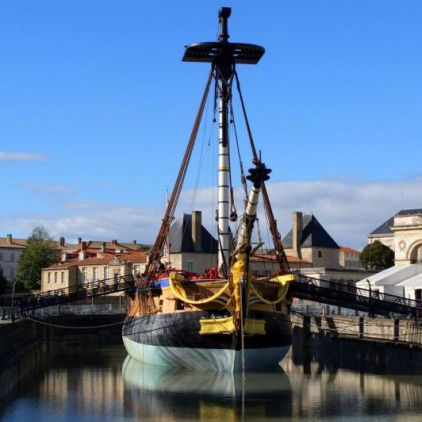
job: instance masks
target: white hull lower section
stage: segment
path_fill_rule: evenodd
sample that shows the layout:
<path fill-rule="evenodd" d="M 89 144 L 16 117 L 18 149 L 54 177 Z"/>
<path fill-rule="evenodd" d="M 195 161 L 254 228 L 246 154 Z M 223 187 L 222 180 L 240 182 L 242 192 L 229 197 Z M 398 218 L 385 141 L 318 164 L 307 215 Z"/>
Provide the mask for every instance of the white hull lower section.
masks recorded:
<path fill-rule="evenodd" d="M 230 349 L 214 349 L 194 348 L 170 347 L 147 345 L 135 342 L 127 337 L 123 336 L 123 342 L 130 356 L 138 361 L 151 365 L 170 367 L 175 367 L 200 370 L 207 370 L 237 372 L 242 371 L 242 351 Z M 254 371 L 268 369 L 277 366 L 287 353 L 291 346 L 280 346 L 280 347 L 248 349 L 244 350 L 245 371 Z"/>

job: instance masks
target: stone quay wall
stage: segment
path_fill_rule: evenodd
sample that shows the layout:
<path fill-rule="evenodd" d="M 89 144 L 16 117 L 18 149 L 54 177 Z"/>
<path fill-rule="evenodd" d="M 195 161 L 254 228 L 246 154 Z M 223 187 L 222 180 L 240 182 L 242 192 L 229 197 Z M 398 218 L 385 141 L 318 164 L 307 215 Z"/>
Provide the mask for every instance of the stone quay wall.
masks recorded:
<path fill-rule="evenodd" d="M 305 340 L 312 334 L 317 334 L 322 333 L 329 334 L 334 337 L 345 337 L 385 342 L 404 343 L 414 347 L 422 347 L 422 320 L 378 318 L 326 315 L 314 315 L 298 314 L 292 313 L 291 318 L 293 326 L 303 327 L 303 333 Z"/>

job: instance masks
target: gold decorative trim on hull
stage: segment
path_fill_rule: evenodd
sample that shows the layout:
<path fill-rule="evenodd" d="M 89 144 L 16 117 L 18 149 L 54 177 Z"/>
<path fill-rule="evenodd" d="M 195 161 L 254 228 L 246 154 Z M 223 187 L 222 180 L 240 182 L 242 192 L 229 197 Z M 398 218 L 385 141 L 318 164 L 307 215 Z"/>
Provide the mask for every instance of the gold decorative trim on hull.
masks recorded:
<path fill-rule="evenodd" d="M 244 322 L 244 326 L 243 331 L 245 335 L 264 335 L 266 334 L 265 325 L 265 320 L 261 319 L 256 319 L 246 318 Z"/>
<path fill-rule="evenodd" d="M 199 335 L 222 334 L 231 334 L 236 331 L 234 322 L 232 317 L 212 319 L 204 319 L 200 320 L 200 327 Z"/>

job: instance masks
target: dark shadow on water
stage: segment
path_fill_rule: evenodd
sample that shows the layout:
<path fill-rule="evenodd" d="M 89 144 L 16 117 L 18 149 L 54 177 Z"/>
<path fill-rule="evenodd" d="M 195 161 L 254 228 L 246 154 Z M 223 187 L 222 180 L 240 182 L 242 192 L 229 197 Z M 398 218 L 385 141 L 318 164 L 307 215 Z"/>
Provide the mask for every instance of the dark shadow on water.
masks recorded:
<path fill-rule="evenodd" d="M 321 333 L 322 334 L 313 335 L 309 347 L 302 347 L 302 342 L 301 333 L 296 326 L 293 346 L 291 354 L 294 364 L 299 366 L 303 366 L 305 373 L 310 372 L 310 363 L 317 362 L 321 371 L 327 371 L 332 372 L 340 369 L 384 375 L 413 375 L 417 374 L 422 375 L 422 351 L 417 348 L 413 349 L 403 345 L 396 345 L 391 343 L 387 343 L 364 341 L 353 338 L 339 338 Z"/>

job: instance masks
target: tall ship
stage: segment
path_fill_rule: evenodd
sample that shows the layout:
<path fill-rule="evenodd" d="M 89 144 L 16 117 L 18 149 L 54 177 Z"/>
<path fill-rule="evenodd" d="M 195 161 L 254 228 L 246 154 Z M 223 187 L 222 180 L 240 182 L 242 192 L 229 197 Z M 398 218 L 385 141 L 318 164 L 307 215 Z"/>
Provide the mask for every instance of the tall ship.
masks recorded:
<path fill-rule="evenodd" d="M 254 142 L 237 73 L 237 64 L 258 64 L 266 49 L 254 44 L 229 42 L 228 21 L 232 10 L 223 6 L 218 13 L 219 24 L 218 41 L 195 43 L 186 47 L 183 58 L 184 62 L 206 62 L 212 64 L 189 141 L 157 236 L 144 271 L 136 280 L 136 289 L 127 293 L 127 314 L 122 331 L 123 342 L 130 356 L 138 361 L 152 365 L 236 372 L 267 369 L 276 366 L 286 354 L 291 344 L 291 324 L 289 315 L 291 303 L 289 288 L 295 277 L 290 273 L 265 184 L 271 171 L 263 162 Z M 176 226 L 175 213 L 210 91 L 214 93 L 212 100 L 218 125 L 218 144 L 215 171 L 218 182 L 215 209 L 215 265 L 200 272 L 188 271 L 200 267 L 201 254 L 191 253 L 192 260 L 198 259 L 198 264 L 186 269 L 183 264 L 165 260 L 178 239 L 171 235 L 171 228 Z M 245 131 L 252 164 L 246 175 L 239 159 L 241 189 L 235 190 L 232 184 L 231 151 L 239 152 L 238 139 L 233 116 L 233 87 L 237 87 L 238 99 L 245 123 Z M 195 253 L 195 244 L 201 249 L 209 232 L 202 227 L 199 212 L 194 212 L 187 225 L 180 224 L 181 236 L 189 235 Z M 265 215 L 271 244 L 264 250 L 263 243 L 256 234 L 258 223 L 257 212 L 262 209 Z M 272 268 L 263 275 L 256 271 L 256 264 L 265 260 Z M 240 193 L 243 213 L 238 216 L 234 198 L 234 192 Z"/>

